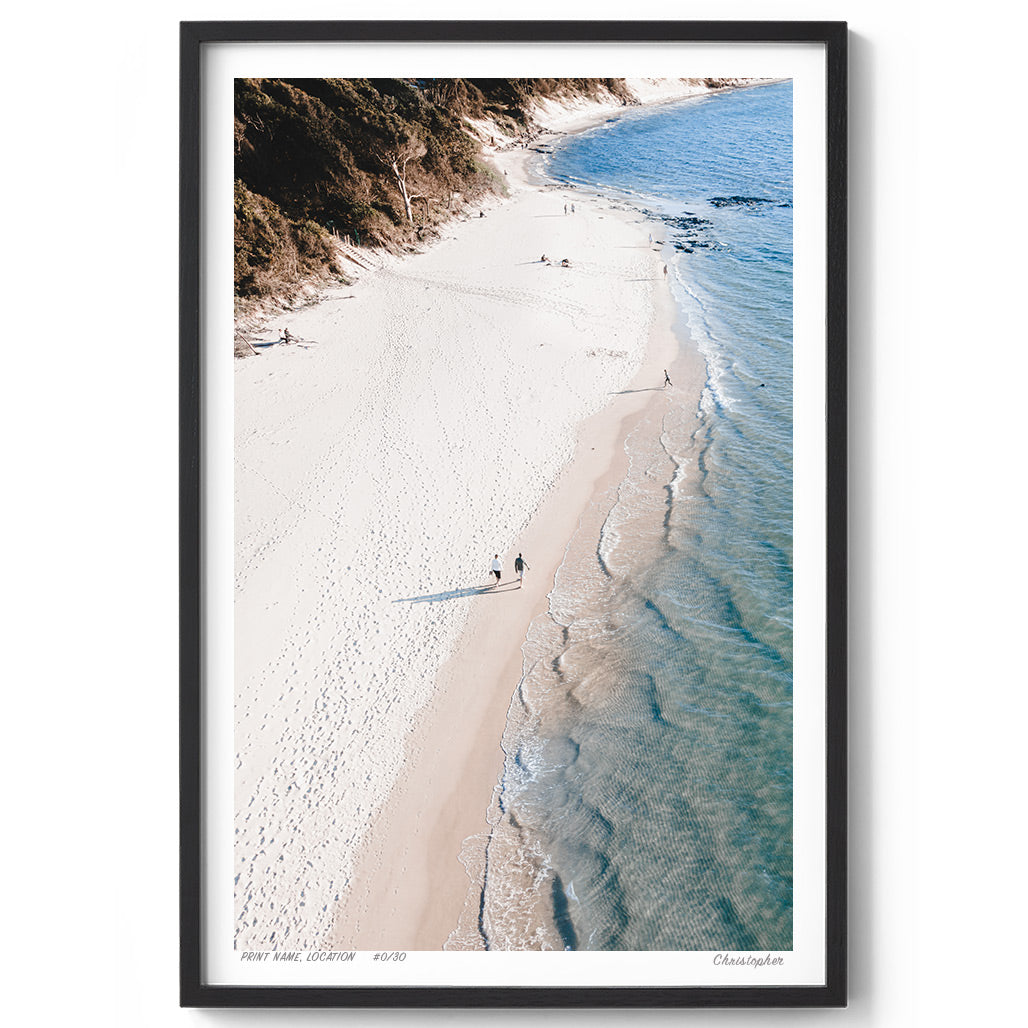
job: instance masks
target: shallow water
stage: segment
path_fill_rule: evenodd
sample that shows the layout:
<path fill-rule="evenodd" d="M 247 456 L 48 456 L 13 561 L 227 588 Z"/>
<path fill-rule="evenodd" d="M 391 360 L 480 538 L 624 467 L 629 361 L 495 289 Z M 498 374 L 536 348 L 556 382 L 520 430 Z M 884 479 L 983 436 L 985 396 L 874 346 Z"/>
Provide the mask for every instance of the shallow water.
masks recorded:
<path fill-rule="evenodd" d="M 707 378 L 698 407 L 671 392 L 635 426 L 626 444 L 631 467 L 624 481 L 589 512 L 558 573 L 547 616 L 535 620 L 525 645 L 524 677 L 510 710 L 504 739 L 505 769 L 492 814 L 493 832 L 468 859 L 484 874 L 485 888 L 476 914 L 450 944 L 505 949 L 788 950 L 792 938 L 792 84 L 780 83 L 634 111 L 567 142 L 551 159 L 547 170 L 555 180 L 604 194 L 650 215 L 655 244 L 662 243 L 671 286 L 687 335 L 681 346 L 700 349 Z"/>

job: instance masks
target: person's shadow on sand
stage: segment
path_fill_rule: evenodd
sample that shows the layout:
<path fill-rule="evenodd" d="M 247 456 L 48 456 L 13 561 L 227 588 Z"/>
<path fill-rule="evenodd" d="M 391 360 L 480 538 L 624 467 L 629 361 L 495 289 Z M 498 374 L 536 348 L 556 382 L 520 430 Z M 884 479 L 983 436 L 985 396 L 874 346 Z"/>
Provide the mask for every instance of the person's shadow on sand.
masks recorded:
<path fill-rule="evenodd" d="M 254 342 L 250 344 L 256 349 L 263 349 L 279 345 L 295 345 L 305 349 L 309 349 L 314 340 L 300 339 L 294 336 L 287 340 L 282 337 L 277 339 Z"/>
<path fill-rule="evenodd" d="M 433 594 L 397 599 L 392 602 L 397 603 L 405 602 L 410 603 L 446 601 L 474 596 L 495 594 L 506 586 L 518 584 L 516 580 L 505 582 L 459 588 Z"/>

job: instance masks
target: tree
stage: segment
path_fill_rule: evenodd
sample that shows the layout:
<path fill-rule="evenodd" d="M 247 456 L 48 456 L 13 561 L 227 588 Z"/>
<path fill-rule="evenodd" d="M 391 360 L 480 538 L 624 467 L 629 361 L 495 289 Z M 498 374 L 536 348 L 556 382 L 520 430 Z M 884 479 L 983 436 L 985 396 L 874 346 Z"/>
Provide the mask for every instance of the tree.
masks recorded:
<path fill-rule="evenodd" d="M 385 149 L 382 156 L 392 171 L 404 203 L 405 213 L 412 227 L 414 223 L 412 208 L 412 200 L 426 198 L 427 194 L 411 192 L 409 187 L 408 168 L 410 162 L 419 160 L 427 154 L 427 146 L 417 137 L 412 135 L 400 140 L 394 145 Z"/>

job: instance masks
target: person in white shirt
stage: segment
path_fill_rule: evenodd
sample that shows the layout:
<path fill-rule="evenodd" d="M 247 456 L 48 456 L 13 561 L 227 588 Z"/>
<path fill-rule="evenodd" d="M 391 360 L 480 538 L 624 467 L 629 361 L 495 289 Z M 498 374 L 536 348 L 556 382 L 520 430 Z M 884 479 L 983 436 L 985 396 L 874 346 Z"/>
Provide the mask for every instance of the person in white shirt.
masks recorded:
<path fill-rule="evenodd" d="M 502 569 L 502 565 L 496 553 L 492 562 L 492 574 L 494 574 L 496 578 L 496 585 L 500 584 Z"/>

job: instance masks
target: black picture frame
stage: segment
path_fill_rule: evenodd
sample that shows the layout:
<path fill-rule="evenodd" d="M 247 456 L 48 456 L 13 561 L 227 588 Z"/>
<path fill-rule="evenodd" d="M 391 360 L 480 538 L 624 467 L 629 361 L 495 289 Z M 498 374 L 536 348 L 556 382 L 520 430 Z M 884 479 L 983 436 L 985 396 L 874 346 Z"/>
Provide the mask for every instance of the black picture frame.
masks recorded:
<path fill-rule="evenodd" d="M 180 1004 L 191 1007 L 811 1007 L 846 1005 L 847 845 L 847 614 L 846 601 L 847 475 L 846 368 L 847 272 L 847 26 L 841 22 L 710 21 L 652 22 L 241 21 L 181 23 L 180 44 L 180 816 Z M 826 275 L 826 575 L 826 778 L 825 841 L 826 865 L 825 981 L 822 986 L 640 988 L 636 987 L 341 987 L 219 986 L 204 981 L 204 772 L 202 751 L 205 632 L 202 570 L 204 557 L 203 424 L 201 233 L 202 187 L 201 167 L 202 51 L 207 44 L 340 41 L 378 43 L 498 42 L 619 42 L 812 43 L 824 46 L 827 79 L 825 93 L 827 252 Z"/>

